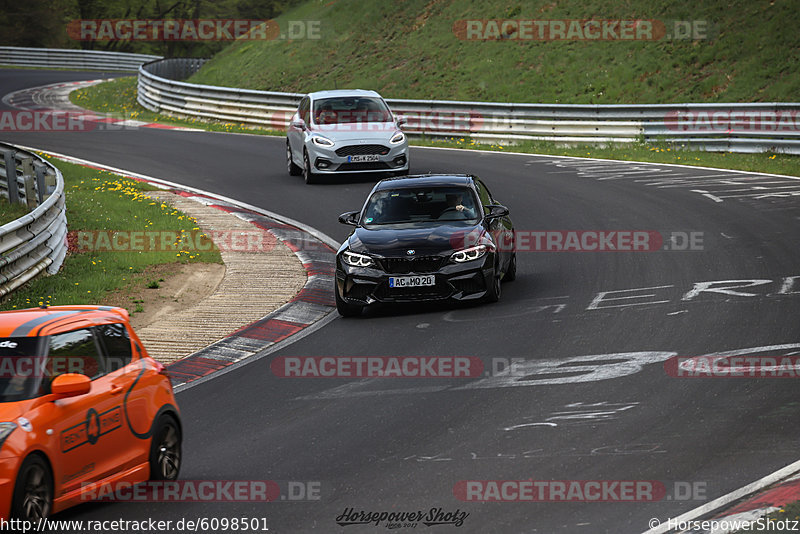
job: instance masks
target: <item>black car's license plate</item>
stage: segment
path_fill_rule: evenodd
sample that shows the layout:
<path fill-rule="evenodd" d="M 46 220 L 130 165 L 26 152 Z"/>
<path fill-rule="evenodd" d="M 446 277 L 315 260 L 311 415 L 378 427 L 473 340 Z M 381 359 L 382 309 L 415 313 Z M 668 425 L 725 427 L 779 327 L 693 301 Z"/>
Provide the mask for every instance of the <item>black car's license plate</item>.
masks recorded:
<path fill-rule="evenodd" d="M 424 275 L 422 276 L 414 276 L 392 277 L 389 278 L 389 284 L 390 288 L 401 288 L 416 287 L 435 286 L 435 275 Z"/>

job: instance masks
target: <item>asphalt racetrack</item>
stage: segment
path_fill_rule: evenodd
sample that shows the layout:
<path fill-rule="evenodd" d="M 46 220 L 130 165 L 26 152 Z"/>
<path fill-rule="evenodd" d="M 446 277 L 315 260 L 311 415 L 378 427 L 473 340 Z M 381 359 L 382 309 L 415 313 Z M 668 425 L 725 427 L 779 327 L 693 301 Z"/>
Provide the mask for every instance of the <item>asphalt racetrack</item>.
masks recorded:
<path fill-rule="evenodd" d="M 695 250 L 658 250 L 650 252 L 518 252 L 518 280 L 504 285 L 500 303 L 480 306 L 444 305 L 375 309 L 356 319 L 338 319 L 281 351 L 178 394 L 185 429 L 182 480 L 272 480 L 296 492 L 271 503 L 111 503 L 83 505 L 58 515 L 63 519 L 157 519 L 259 517 L 272 532 L 374 532 L 384 525 L 337 526 L 335 519 L 347 509 L 393 512 L 440 509 L 468 513 L 459 532 L 641 533 L 652 519 L 678 515 L 798 460 L 797 383 L 790 379 L 673 378 L 664 369 L 670 356 L 699 356 L 728 351 L 766 355 L 800 354 L 800 195 L 800 180 L 712 170 L 537 156 L 412 148 L 412 173 L 443 172 L 472 173 L 484 179 L 497 199 L 509 207 L 517 230 L 659 231 L 667 248 L 680 248 L 683 237 L 695 233 Z M 70 132 L 2 132 L 2 141 L 54 151 L 214 192 L 296 219 L 342 241 L 349 229 L 337 223 L 338 214 L 361 207 L 375 177 L 343 176 L 313 187 L 285 172 L 284 138 L 128 128 L 108 131 Z M 481 358 L 488 373 L 504 360 L 524 359 L 515 375 L 471 378 L 297 379 L 275 377 L 269 366 L 272 359 L 287 356 L 468 356 Z M 546 481 L 657 481 L 666 489 L 663 498 L 649 502 L 467 502 L 455 496 L 464 481 L 528 480 Z M 0 73 L 0 94 L 59 81 L 99 78 L 102 74 L 3 69 Z M 299 486 L 301 481 L 314 498 L 298 500 Z"/>

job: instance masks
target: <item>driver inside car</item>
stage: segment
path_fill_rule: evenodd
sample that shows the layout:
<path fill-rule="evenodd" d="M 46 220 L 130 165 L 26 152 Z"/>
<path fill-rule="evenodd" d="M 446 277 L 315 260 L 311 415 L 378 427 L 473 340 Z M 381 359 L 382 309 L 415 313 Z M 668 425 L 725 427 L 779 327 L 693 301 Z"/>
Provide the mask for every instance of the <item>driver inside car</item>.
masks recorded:
<path fill-rule="evenodd" d="M 473 219 L 475 216 L 475 211 L 473 206 L 465 206 L 463 203 L 463 194 L 449 194 L 445 194 L 447 206 L 438 217 L 439 220 L 462 220 Z"/>

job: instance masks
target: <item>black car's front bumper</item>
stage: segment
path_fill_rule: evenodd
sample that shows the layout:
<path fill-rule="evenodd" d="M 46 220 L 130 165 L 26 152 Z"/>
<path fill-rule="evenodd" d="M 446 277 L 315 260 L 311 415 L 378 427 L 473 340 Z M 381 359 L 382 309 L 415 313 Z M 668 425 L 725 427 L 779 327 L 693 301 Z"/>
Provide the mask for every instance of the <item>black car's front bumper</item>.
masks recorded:
<path fill-rule="evenodd" d="M 354 267 L 347 264 L 341 259 L 341 255 L 337 256 L 336 277 L 336 289 L 340 298 L 346 303 L 363 306 L 378 302 L 392 303 L 445 300 L 470 300 L 483 298 L 495 274 L 493 253 L 488 253 L 480 259 L 462 263 L 455 263 L 444 257 L 417 258 L 413 263 L 405 258 L 389 258 L 377 259 L 374 267 Z M 429 286 L 405 288 L 390 288 L 388 279 L 395 276 L 421 276 L 432 274 L 435 278 L 435 286 Z"/>

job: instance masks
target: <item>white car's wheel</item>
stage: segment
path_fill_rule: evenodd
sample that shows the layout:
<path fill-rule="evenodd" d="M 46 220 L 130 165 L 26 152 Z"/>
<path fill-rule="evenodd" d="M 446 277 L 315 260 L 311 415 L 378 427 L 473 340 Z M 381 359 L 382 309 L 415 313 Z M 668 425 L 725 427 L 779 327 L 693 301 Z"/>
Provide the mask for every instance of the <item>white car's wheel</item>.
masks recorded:
<path fill-rule="evenodd" d="M 286 151 L 287 163 L 287 169 L 290 176 L 297 176 L 302 175 L 303 169 L 294 163 L 290 144 L 287 139 Z"/>
<path fill-rule="evenodd" d="M 313 172 L 307 151 L 304 151 L 304 158 L 303 176 L 306 184 L 313 184 L 318 183 L 318 175 Z"/>

